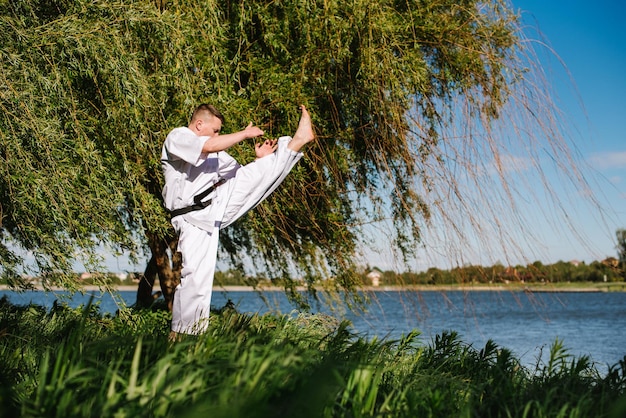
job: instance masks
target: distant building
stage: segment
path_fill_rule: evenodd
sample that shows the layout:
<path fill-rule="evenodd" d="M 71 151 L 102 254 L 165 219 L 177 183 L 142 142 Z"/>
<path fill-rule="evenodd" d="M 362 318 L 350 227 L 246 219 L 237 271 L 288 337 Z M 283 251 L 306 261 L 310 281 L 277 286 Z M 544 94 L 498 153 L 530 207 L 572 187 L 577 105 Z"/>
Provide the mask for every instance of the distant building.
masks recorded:
<path fill-rule="evenodd" d="M 376 287 L 380 285 L 380 280 L 382 276 L 381 272 L 375 269 L 369 272 L 366 277 L 370 280 L 372 286 L 376 286 Z"/>

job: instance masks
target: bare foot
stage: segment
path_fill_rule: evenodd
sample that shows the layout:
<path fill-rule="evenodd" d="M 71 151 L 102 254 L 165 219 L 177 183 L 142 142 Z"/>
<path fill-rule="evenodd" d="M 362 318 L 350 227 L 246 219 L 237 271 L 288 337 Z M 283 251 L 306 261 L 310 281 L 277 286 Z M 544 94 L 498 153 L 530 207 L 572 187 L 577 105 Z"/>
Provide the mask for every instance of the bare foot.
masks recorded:
<path fill-rule="evenodd" d="M 297 129 L 293 137 L 288 146 L 288 148 L 294 151 L 299 152 L 302 147 L 315 139 L 315 135 L 313 130 L 311 118 L 305 106 L 303 105 L 300 106 L 302 113 Z"/>

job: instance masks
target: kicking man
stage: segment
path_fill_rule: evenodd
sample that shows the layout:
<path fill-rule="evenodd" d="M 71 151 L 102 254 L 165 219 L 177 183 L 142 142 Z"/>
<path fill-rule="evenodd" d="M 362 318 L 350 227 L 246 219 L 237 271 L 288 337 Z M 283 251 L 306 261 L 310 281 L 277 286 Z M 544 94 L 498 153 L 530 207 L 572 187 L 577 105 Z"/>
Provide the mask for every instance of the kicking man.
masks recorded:
<path fill-rule="evenodd" d="M 173 226 L 179 235 L 178 249 L 182 255 L 181 281 L 174 292 L 172 333 L 198 334 L 205 331 L 208 324 L 214 275 L 216 266 L 219 237 L 219 230 L 231 224 L 265 199 L 278 187 L 302 156 L 300 149 L 315 138 L 310 116 L 305 106 L 301 106 L 301 117 L 293 138 L 285 136 L 275 140 L 266 140 L 255 145 L 256 160 L 242 166 L 226 152 L 228 148 L 246 139 L 262 136 L 265 132 L 251 123 L 244 129 L 235 133 L 219 135 L 225 118 L 213 105 L 202 104 L 195 109 L 188 126 L 173 129 L 164 142 L 161 159 L 165 180 L 163 195 L 165 206 L 170 212 Z"/>

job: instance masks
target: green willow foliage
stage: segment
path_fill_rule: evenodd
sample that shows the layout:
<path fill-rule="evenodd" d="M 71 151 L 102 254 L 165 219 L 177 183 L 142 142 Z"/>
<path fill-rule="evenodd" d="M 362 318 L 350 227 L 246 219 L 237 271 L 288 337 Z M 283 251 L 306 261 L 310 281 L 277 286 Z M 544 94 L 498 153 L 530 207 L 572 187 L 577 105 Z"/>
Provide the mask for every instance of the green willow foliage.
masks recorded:
<path fill-rule="evenodd" d="M 457 122 L 444 116 L 452 100 L 464 99 L 467 114 L 489 123 L 508 98 L 512 81 L 521 77 L 525 69 L 511 64 L 519 42 L 515 15 L 505 2 L 465 0 L 345 1 L 209 1 L 0 0 L 0 216 L 0 254 L 4 275 L 16 278 L 21 261 L 15 248 L 30 250 L 42 272 L 68 271 L 74 257 L 96 267 L 98 244 L 133 253 L 148 245 L 154 254 L 161 243 L 175 244 L 159 197 L 162 183 L 159 155 L 164 136 L 175 126 L 186 125 L 189 112 L 200 102 L 214 102 L 227 116 L 226 130 L 238 130 L 252 120 L 273 137 L 294 132 L 299 115 L 295 105 L 304 103 L 311 109 L 319 139 L 274 197 L 222 235 L 223 250 L 241 265 L 245 253 L 273 274 L 285 274 L 295 267 L 311 281 L 320 274 L 336 276 L 339 286 L 349 288 L 353 283 L 350 272 L 363 224 L 391 215 L 395 224 L 394 245 L 407 253 L 420 241 L 422 228 L 432 214 L 418 186 L 430 180 L 422 162 L 440 154 L 440 127 Z M 243 161 L 253 158 L 252 145 L 247 143 L 232 149 L 234 156 Z M 168 266 L 160 260 L 160 274 Z"/>

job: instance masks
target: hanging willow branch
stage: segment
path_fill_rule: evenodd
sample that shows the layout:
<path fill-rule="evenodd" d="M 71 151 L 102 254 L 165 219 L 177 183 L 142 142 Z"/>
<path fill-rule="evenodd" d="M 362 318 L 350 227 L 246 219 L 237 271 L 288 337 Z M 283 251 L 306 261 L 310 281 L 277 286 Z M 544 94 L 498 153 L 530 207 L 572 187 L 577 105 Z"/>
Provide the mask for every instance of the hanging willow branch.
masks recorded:
<path fill-rule="evenodd" d="M 312 111 L 318 139 L 278 192 L 222 235 L 222 247 L 236 265 L 263 268 L 273 277 L 302 276 L 309 285 L 319 278 L 334 277 L 337 288 L 352 288 L 360 249 L 372 243 L 396 250 L 399 259 L 409 261 L 420 248 L 428 248 L 461 264 L 467 259 L 463 249 L 486 241 L 511 253 L 522 249 L 512 237 L 530 221 L 518 212 L 517 200 L 536 184 L 523 184 L 522 171 L 534 170 L 550 193 L 543 161 L 549 155 L 559 172 L 581 187 L 586 187 L 564 137 L 530 44 L 525 41 L 518 17 L 505 1 L 445 0 L 399 1 L 246 1 L 232 2 L 152 1 L 25 0 L 0 3 L 0 114 L 0 206 L 2 217 L 0 254 L 5 275 L 15 274 L 19 265 L 14 247 L 32 251 L 39 271 L 69 271 L 77 254 L 95 269 L 100 244 L 135 254 L 151 242 L 173 239 L 161 201 L 160 146 L 169 129 L 186 124 L 189 113 L 200 102 L 212 102 L 227 116 L 226 130 L 238 130 L 252 120 L 273 137 L 294 133 L 298 117 L 296 104 L 305 103 Z M 231 153 L 243 163 L 254 157 L 251 142 L 232 148 Z"/>

